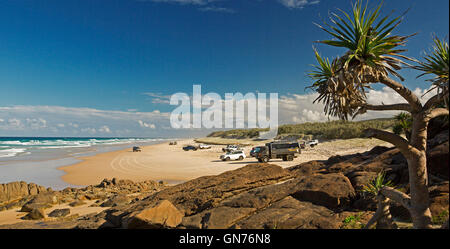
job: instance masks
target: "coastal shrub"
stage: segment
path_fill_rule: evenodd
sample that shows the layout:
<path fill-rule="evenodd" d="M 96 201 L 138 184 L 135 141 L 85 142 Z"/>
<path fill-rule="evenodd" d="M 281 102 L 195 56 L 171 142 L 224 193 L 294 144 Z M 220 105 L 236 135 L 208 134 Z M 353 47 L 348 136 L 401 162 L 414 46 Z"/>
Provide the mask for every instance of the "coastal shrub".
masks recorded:
<path fill-rule="evenodd" d="M 288 124 L 279 126 L 278 131 L 278 136 L 286 137 L 287 136 L 294 136 L 307 140 L 314 138 L 321 139 L 343 139 L 360 138 L 364 137 L 363 131 L 368 128 L 371 128 L 385 130 L 392 129 L 397 123 L 396 119 L 377 119 L 361 121 L 340 121 L 342 120 L 323 122 L 311 122 L 299 124 Z M 209 137 L 232 138 L 257 138 L 260 134 L 262 132 L 268 131 L 268 129 L 232 129 L 234 130 L 220 131 L 213 132 L 207 136 Z"/>

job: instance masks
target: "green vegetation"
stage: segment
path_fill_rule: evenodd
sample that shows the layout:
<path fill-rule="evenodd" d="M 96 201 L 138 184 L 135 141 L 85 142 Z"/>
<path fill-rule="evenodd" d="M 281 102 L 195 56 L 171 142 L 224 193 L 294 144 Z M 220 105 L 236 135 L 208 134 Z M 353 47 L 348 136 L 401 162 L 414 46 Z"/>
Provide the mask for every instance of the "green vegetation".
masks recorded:
<path fill-rule="evenodd" d="M 432 219 L 432 223 L 436 225 L 441 225 L 448 220 L 449 216 L 449 212 L 448 210 L 444 210 L 436 216 L 433 216 Z"/>
<path fill-rule="evenodd" d="M 363 187 L 362 192 L 365 193 L 371 194 L 375 196 L 377 196 L 382 188 L 385 187 L 394 187 L 394 186 L 391 181 L 386 181 L 386 176 L 384 172 L 380 172 L 374 180 L 373 180 Z"/>
<path fill-rule="evenodd" d="M 363 131 L 368 128 L 371 128 L 385 130 L 392 129 L 398 122 L 394 119 L 372 119 L 374 120 L 360 121 L 356 122 L 352 121 L 343 121 L 341 120 L 337 121 L 321 122 L 283 125 L 279 126 L 278 131 L 278 136 L 294 136 L 298 139 L 304 139 L 306 140 L 314 138 L 321 139 L 343 139 L 360 138 L 364 137 Z M 234 139 L 237 138 L 242 139 L 247 138 L 257 138 L 261 132 L 268 131 L 268 129 L 237 129 L 233 130 L 213 132 L 207 136 L 209 137 L 217 137 Z"/>
<path fill-rule="evenodd" d="M 364 228 L 364 224 L 361 222 L 362 212 L 357 213 L 359 214 L 349 216 L 345 218 L 341 227 L 343 229 L 362 229 Z"/>

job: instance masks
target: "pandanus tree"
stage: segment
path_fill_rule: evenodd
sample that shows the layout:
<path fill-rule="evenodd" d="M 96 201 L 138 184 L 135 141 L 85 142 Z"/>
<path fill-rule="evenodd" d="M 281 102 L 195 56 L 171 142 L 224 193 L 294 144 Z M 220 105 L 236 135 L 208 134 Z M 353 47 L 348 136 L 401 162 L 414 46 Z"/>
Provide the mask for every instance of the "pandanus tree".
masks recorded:
<path fill-rule="evenodd" d="M 450 114 L 446 103 L 442 108 L 442 102 L 448 103 L 448 78 L 449 70 L 448 43 L 436 39 L 431 53 L 425 55 L 423 62 L 412 59 L 401 54 L 407 50 L 403 48 L 410 36 L 392 35 L 403 19 L 403 15 L 395 17 L 381 15 L 382 3 L 371 9 L 360 0 L 352 5 L 352 13 L 348 13 L 342 10 L 330 14 L 329 22 L 317 26 L 330 35 L 332 39 L 317 42 L 335 47 L 343 48 L 347 51 L 341 56 L 332 60 L 324 58 L 314 49 L 315 54 L 318 64 L 309 75 L 313 81 L 311 88 L 318 92 L 318 96 L 315 102 L 322 102 L 325 106 L 325 113 L 345 120 L 363 114 L 367 111 L 398 111 L 410 113 L 412 120 L 409 140 L 388 131 L 372 129 L 365 130 L 366 137 L 376 138 L 393 144 L 406 158 L 408 165 L 410 192 L 409 196 L 386 185 L 378 192 L 391 200 L 397 201 L 409 210 L 415 228 L 431 228 L 431 213 L 429 208 L 428 177 L 426 165 L 427 127 L 430 120 L 436 117 Z M 426 103 L 421 103 L 420 98 L 399 81 L 404 81 L 398 70 L 406 67 L 413 68 L 423 71 L 423 75 L 433 75 L 432 86 L 439 92 L 430 98 Z M 404 99 L 405 103 L 374 105 L 367 103 L 366 91 L 375 83 L 380 83 L 392 89 Z"/>

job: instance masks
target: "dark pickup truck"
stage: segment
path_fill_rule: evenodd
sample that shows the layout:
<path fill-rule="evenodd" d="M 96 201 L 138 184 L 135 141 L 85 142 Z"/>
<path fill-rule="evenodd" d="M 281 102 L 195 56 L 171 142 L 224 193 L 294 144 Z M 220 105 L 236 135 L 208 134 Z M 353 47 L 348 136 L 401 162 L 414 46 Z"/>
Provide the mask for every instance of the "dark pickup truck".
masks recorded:
<path fill-rule="evenodd" d="M 267 144 L 264 146 L 260 146 L 255 148 L 254 156 L 257 158 L 259 162 L 267 162 L 271 159 L 281 158 L 284 161 L 291 161 L 295 159 L 297 153 L 301 153 L 301 149 L 298 142 L 272 142 Z"/>

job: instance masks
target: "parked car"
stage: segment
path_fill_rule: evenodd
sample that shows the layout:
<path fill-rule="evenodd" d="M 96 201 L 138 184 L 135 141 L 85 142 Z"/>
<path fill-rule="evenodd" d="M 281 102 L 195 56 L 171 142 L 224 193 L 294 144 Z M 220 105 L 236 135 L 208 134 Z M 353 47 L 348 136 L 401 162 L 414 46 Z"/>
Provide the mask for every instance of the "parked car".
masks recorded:
<path fill-rule="evenodd" d="M 201 144 L 197 147 L 200 149 L 209 149 L 212 147 L 210 146 L 211 145 Z"/>
<path fill-rule="evenodd" d="M 319 143 L 317 139 L 313 140 L 311 140 L 307 142 L 306 141 L 306 145 L 310 145 L 308 146 L 313 147 L 315 146 L 319 144 L 317 143 Z"/>
<path fill-rule="evenodd" d="M 235 145 L 228 145 L 224 148 L 222 148 L 222 151 L 225 152 L 229 152 L 239 150 L 239 146 Z"/>
<path fill-rule="evenodd" d="M 222 161 L 237 160 L 242 160 L 246 158 L 245 153 L 243 151 L 239 150 L 234 150 L 236 151 L 228 152 L 225 154 L 220 156 L 220 158 Z"/>
<path fill-rule="evenodd" d="M 187 151 L 192 150 L 196 151 L 198 148 L 194 146 L 190 145 L 183 147 L 183 150 Z"/>
<path fill-rule="evenodd" d="M 136 146 L 133 147 L 133 152 L 141 152 L 142 151 L 140 147 Z"/>

